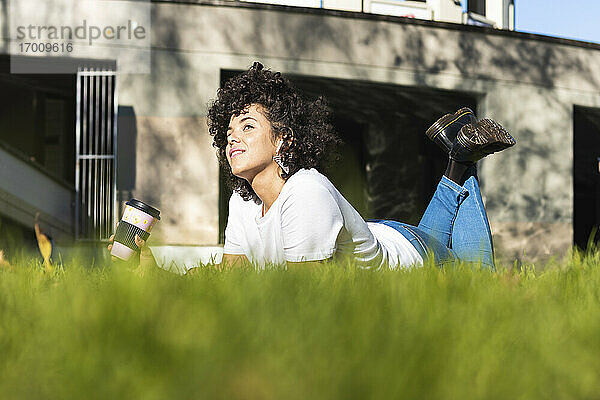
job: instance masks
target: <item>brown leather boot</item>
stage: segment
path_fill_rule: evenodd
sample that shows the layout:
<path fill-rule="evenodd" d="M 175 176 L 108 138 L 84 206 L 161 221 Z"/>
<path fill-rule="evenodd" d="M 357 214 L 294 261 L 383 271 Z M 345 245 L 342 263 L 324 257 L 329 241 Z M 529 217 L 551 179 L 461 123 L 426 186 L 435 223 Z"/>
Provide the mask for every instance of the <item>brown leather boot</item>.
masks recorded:
<path fill-rule="evenodd" d="M 447 153 L 449 153 L 452 147 L 455 138 L 462 127 L 468 124 L 472 124 L 478 122 L 472 110 L 466 107 L 463 107 L 453 114 L 447 114 L 439 119 L 426 131 L 426 135 Z"/>
<path fill-rule="evenodd" d="M 486 156 L 495 152 L 501 151 L 516 144 L 515 140 L 501 125 L 490 119 L 487 118 L 475 123 L 463 126 L 458 133 L 455 139 L 449 155 L 452 160 L 462 163 L 474 163 Z"/>

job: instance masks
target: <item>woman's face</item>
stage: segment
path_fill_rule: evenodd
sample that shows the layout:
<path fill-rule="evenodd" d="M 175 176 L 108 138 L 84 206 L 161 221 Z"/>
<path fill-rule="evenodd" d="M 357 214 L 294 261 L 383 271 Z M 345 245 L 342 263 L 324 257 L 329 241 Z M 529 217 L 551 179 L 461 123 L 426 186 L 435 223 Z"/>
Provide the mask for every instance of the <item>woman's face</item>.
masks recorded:
<path fill-rule="evenodd" d="M 252 182 L 255 176 L 266 168 L 274 164 L 272 157 L 275 155 L 275 146 L 272 141 L 272 136 L 271 125 L 268 119 L 263 115 L 261 106 L 252 104 L 242 114 L 231 117 L 227 133 L 227 137 L 226 156 L 234 175 Z"/>

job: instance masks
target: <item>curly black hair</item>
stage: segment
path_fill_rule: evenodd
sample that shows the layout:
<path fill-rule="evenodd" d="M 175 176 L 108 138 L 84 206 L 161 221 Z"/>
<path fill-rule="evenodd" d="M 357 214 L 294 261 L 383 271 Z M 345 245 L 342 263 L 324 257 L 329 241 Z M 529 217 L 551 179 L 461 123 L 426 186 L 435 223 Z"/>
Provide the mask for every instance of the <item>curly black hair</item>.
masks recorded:
<path fill-rule="evenodd" d="M 264 68 L 261 63 L 256 62 L 248 70 L 232 78 L 217 93 L 217 97 L 208 108 L 208 122 L 209 132 L 213 139 L 213 146 L 217 148 L 217 156 L 221 165 L 226 172 L 228 184 L 232 190 L 238 192 L 244 200 L 253 200 L 258 204 L 260 200 L 247 180 L 234 176 L 226 157 L 227 131 L 231 116 L 238 116 L 249 106 L 253 104 L 260 105 L 271 124 L 273 144 L 280 137 L 288 145 L 281 148 L 280 152 L 284 165 L 290 169 L 288 173 L 282 172 L 281 177 L 286 180 L 301 168 L 313 168 L 321 170 L 338 157 L 336 150 L 341 143 L 330 121 L 331 111 L 324 98 L 320 97 L 313 101 L 303 99 L 289 81 L 279 72 L 273 72 Z"/>

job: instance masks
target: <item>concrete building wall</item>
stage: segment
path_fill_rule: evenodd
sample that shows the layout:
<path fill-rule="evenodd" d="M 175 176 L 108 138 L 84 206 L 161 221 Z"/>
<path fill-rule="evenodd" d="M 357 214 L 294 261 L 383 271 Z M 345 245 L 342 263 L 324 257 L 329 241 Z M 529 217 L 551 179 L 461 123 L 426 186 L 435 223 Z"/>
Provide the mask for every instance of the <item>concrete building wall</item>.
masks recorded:
<path fill-rule="evenodd" d="M 255 8 L 194 4 L 153 3 L 151 75 L 123 75 L 119 77 L 119 103 L 134 108 L 137 128 L 137 145 L 135 166 L 136 185 L 131 194 L 161 208 L 163 219 L 153 234 L 154 243 L 212 245 L 218 241 L 218 166 L 206 125 L 206 105 L 216 95 L 222 69 L 247 69 L 256 59 L 273 69 L 285 73 L 467 92 L 479 97 L 479 117 L 491 117 L 502 123 L 519 141 L 515 148 L 493 156 L 481 162 L 480 177 L 497 248 L 508 257 L 519 256 L 525 249 L 531 257 L 565 251 L 572 243 L 573 178 L 572 171 L 573 104 L 600 108 L 600 51 L 525 35 L 499 35 L 492 30 L 465 28 L 459 25 L 407 22 L 403 20 L 353 18 L 325 13 L 299 13 L 291 9 Z"/>

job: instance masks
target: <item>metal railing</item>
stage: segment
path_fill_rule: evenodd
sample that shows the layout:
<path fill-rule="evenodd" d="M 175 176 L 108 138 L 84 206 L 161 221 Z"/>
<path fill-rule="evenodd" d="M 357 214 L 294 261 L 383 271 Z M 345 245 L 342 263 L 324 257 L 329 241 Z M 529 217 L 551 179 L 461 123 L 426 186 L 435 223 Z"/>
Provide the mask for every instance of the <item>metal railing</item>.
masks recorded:
<path fill-rule="evenodd" d="M 86 68 L 79 68 L 77 74 L 76 136 L 75 179 L 76 192 L 75 217 L 75 237 L 80 240 L 106 240 L 113 230 L 117 220 L 116 175 L 117 135 L 117 99 L 116 72 L 109 70 L 97 70 Z"/>

